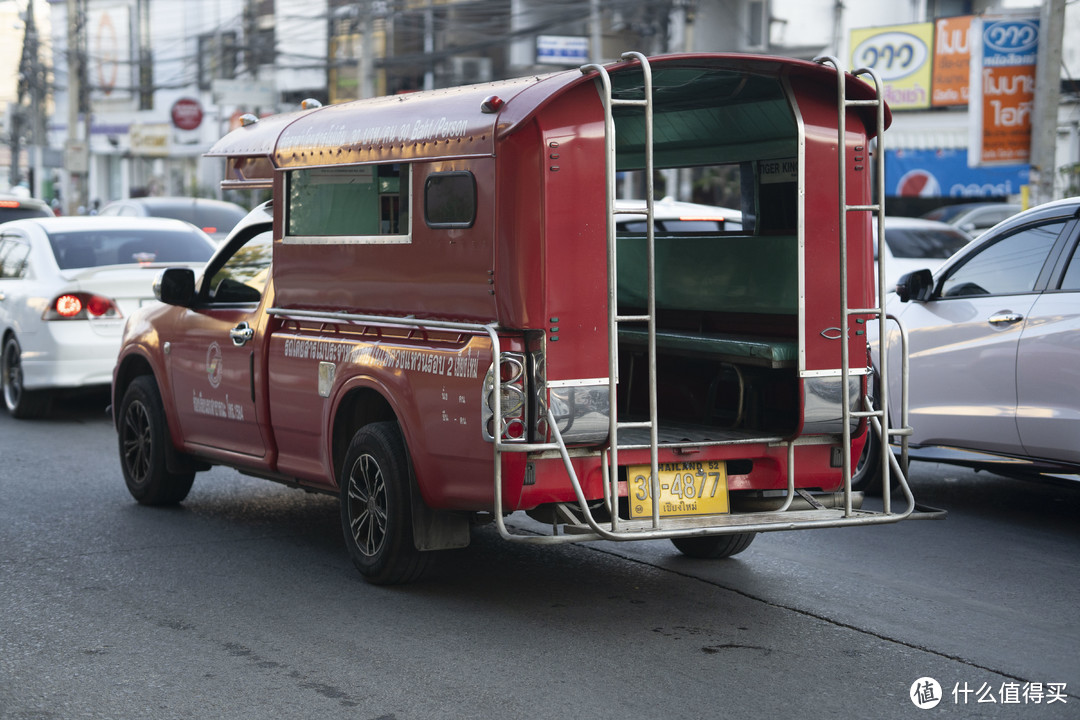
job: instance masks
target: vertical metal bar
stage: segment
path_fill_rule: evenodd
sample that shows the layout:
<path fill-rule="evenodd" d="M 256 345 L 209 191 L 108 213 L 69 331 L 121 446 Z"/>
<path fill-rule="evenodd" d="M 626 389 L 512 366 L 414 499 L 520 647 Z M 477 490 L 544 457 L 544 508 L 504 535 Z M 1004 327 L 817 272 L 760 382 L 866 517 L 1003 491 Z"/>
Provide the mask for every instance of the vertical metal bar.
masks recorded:
<path fill-rule="evenodd" d="M 615 129 L 612 112 L 612 91 L 610 77 L 606 69 L 600 64 L 586 64 L 579 69 L 584 73 L 596 71 L 600 86 L 600 93 L 604 114 L 605 194 L 607 228 L 608 318 L 609 381 L 609 446 L 610 462 L 602 465 L 604 472 L 603 481 L 612 499 L 611 527 L 613 532 L 618 531 L 618 400 L 617 396 L 618 378 L 617 282 L 617 252 L 615 226 Z"/>
<path fill-rule="evenodd" d="M 886 339 L 887 319 L 885 315 L 885 302 L 887 290 L 885 286 L 886 269 L 883 252 L 879 252 L 877 287 L 880 382 L 881 435 L 883 502 L 883 513 L 891 513 L 891 484 L 890 479 L 891 463 L 887 462 L 884 453 L 891 454 L 889 439 L 890 435 L 888 409 L 889 378 Z M 885 178 L 885 104 L 883 100 L 882 83 L 876 72 L 870 68 L 860 68 L 859 74 L 869 74 L 873 81 L 877 100 L 876 113 L 876 129 L 877 156 L 875 166 L 875 202 L 877 206 L 877 242 L 879 248 L 883 248 L 885 241 L 885 202 L 884 198 Z M 902 427 L 906 427 L 906 401 L 902 401 Z M 906 477 L 907 470 L 904 462 L 902 474 Z M 906 436 L 902 445 L 906 455 Z M 901 351 L 906 365 L 906 351 Z"/>
<path fill-rule="evenodd" d="M 817 61 L 833 66 L 837 74 L 837 140 L 839 212 L 839 252 L 840 298 L 842 326 L 841 330 L 842 438 L 842 472 L 844 481 L 845 515 L 850 517 L 853 511 L 851 493 L 851 460 L 849 340 L 848 334 L 849 318 L 847 263 L 847 217 L 848 213 L 846 163 L 846 77 L 837 58 L 823 57 Z"/>
<path fill-rule="evenodd" d="M 889 379 L 888 343 L 886 334 L 888 325 L 885 310 L 886 295 L 888 291 L 885 282 L 887 268 L 883 253 L 879 252 L 877 264 L 877 311 L 879 354 L 879 397 L 875 398 L 880 412 L 882 453 L 891 452 L 889 440 L 890 434 L 888 411 Z M 885 214 L 884 189 L 885 175 L 884 156 L 885 105 L 883 101 L 882 82 L 873 68 L 860 68 L 854 71 L 857 76 L 869 75 L 874 83 L 876 103 L 876 149 L 875 178 L 876 184 L 874 202 L 876 206 L 876 240 L 878 249 L 883 247 L 885 242 L 884 218 Z M 884 501 L 883 512 L 891 513 L 891 464 L 883 461 L 881 472 L 882 489 Z M 902 419 L 902 427 L 906 427 L 906 419 Z"/>
<path fill-rule="evenodd" d="M 656 279 L 655 264 L 654 177 L 652 76 L 650 62 L 642 53 L 628 52 L 620 56 L 625 60 L 636 60 L 640 63 L 643 77 L 645 125 L 645 193 L 647 217 L 647 314 L 648 358 L 650 430 L 650 490 L 653 499 L 652 510 L 653 528 L 660 528 L 658 457 L 658 433 L 656 331 Z"/>
<path fill-rule="evenodd" d="M 848 217 L 847 182 L 846 117 L 847 111 L 846 88 L 846 75 L 837 64 L 839 116 L 838 121 L 838 156 L 840 205 L 839 252 L 840 290 L 841 316 L 843 323 L 841 339 L 842 429 L 842 471 L 844 479 L 845 497 L 845 516 L 850 517 L 852 513 L 851 480 L 850 378 L 849 335 L 850 318 L 848 314 L 849 304 L 847 264 L 847 225 Z"/>
<path fill-rule="evenodd" d="M 901 454 L 899 465 L 900 474 L 905 481 L 902 486 L 906 488 L 906 480 L 908 476 L 909 466 L 908 448 L 910 435 L 908 431 L 909 423 L 909 340 L 906 329 L 898 319 L 894 319 L 898 327 L 901 343 L 901 365 L 900 376 L 901 382 L 900 421 L 900 427 L 903 431 L 900 436 Z M 891 457 L 891 451 L 886 443 L 882 449 Z M 887 502 L 882 511 L 888 513 L 892 509 Z M 886 482 L 889 476 L 885 474 Z M 885 350 L 883 345 L 882 355 Z"/>

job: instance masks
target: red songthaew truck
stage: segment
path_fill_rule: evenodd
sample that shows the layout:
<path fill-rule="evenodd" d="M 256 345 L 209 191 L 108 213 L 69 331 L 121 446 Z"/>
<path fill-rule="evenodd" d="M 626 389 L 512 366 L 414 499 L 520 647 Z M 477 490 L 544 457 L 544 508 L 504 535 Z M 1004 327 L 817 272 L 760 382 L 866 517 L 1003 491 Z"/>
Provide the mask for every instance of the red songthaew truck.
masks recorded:
<path fill-rule="evenodd" d="M 358 569 L 373 583 L 405 582 L 418 576 L 435 550 L 465 546 L 477 520 L 494 521 L 506 539 L 538 543 L 669 538 L 688 556 L 724 557 L 744 550 L 757 532 L 899 521 L 915 504 L 896 462 L 882 464 L 881 485 L 899 484 L 909 502 L 905 511 L 863 512 L 851 473 L 869 431 L 888 435 L 888 417 L 872 407 L 866 326 L 884 322 L 875 289 L 871 214 L 883 210 L 872 194 L 871 144 L 890 122 L 875 78 L 842 73 L 834 63 L 724 53 L 652 57 L 631 53 L 618 63 L 525 78 L 319 107 L 250 121 L 221 139 L 208 154 L 227 159 L 226 187 L 270 187 L 273 198 L 239 225 L 200 277 L 185 269 L 167 269 L 158 281 L 159 305 L 130 317 L 115 371 L 113 404 L 125 482 L 140 503 L 183 501 L 196 472 L 218 464 L 313 491 L 339 494 L 345 542 Z M 693 172 L 737 185 L 743 221 L 712 230 L 693 222 L 665 231 L 654 221 L 653 177 L 681 182 Z M 523 534 L 503 517 L 517 510 L 544 524 Z M 643 200 L 629 206 L 615 201 L 620 184 Z"/>

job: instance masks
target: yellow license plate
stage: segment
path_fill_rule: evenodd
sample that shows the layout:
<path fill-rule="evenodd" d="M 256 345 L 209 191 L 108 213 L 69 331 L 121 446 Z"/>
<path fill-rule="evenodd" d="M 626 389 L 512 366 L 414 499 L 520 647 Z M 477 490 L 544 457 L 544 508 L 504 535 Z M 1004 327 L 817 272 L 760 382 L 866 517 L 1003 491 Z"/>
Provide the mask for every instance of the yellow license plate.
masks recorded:
<path fill-rule="evenodd" d="M 664 463 L 659 464 L 659 513 L 661 517 L 724 514 L 729 513 L 729 506 L 725 464 L 720 461 Z M 650 480 L 651 468 L 646 465 L 628 467 L 628 502 L 630 518 L 652 518 L 653 502 Z"/>

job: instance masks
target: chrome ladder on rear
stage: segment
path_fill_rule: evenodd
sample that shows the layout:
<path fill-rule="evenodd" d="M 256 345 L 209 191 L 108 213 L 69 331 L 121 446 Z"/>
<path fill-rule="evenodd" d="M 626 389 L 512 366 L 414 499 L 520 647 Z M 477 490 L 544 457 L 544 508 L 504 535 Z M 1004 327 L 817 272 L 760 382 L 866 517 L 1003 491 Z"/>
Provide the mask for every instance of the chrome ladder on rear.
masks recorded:
<path fill-rule="evenodd" d="M 847 342 L 842 342 L 843 430 L 842 450 L 846 508 L 850 513 L 851 449 L 851 418 L 866 418 L 881 441 L 881 477 L 884 514 L 891 513 L 890 476 L 895 471 L 897 483 L 912 504 L 914 503 L 906 478 L 908 466 L 908 439 L 912 431 L 908 424 L 908 352 L 906 331 L 898 319 L 886 314 L 885 260 L 882 253 L 877 265 L 877 306 L 870 308 L 851 308 L 849 304 L 847 278 L 847 214 L 852 213 L 873 212 L 876 216 L 876 240 L 878 248 L 884 244 L 884 156 L 885 104 L 883 100 L 881 82 L 873 69 L 863 68 L 851 71 L 855 77 L 868 76 L 875 90 L 874 99 L 861 100 L 847 99 L 845 74 L 836 58 L 825 56 L 815 59 L 819 63 L 832 66 L 837 71 L 839 200 L 840 206 L 840 266 L 842 315 L 846 327 L 854 316 L 860 324 L 866 315 L 877 319 L 879 346 L 878 388 L 874 397 L 863 396 L 861 411 L 852 411 L 849 390 L 850 367 Z M 872 107 L 875 111 L 875 129 L 877 161 L 873 204 L 853 205 L 847 203 L 847 157 L 846 128 L 847 110 L 854 107 Z M 901 382 L 900 427 L 889 427 L 888 400 L 890 370 L 886 345 L 887 322 L 891 320 L 897 324 L 901 339 Z M 888 440 L 893 436 L 900 437 L 901 457 L 899 462 L 893 457 Z M 856 152 L 864 152 L 869 159 L 869 148 L 856 148 Z"/>
<path fill-rule="evenodd" d="M 614 98 L 609 74 L 602 65 L 588 64 L 581 67 L 583 73 L 596 72 L 605 113 L 605 179 L 608 225 L 607 250 L 609 337 L 609 448 L 603 457 L 605 500 L 610 511 L 612 532 L 618 532 L 620 521 L 617 510 L 619 429 L 647 429 L 649 433 L 651 496 L 659 498 L 658 435 L 658 402 L 656 352 L 656 319 L 653 124 L 652 73 L 648 59 L 641 53 L 631 52 L 622 54 L 622 60 L 638 60 L 642 74 L 642 98 Z M 647 307 L 645 315 L 619 315 L 618 310 L 617 287 L 617 245 L 615 235 L 615 219 L 620 214 L 645 214 L 646 220 Z M 640 107 L 644 114 L 645 140 L 645 206 L 618 210 L 616 206 L 616 174 L 614 108 L 619 106 Z M 647 323 L 648 391 L 649 419 L 645 421 L 618 422 L 618 400 L 617 396 L 619 363 L 618 326 L 623 322 Z M 660 528 L 660 502 L 652 503 L 652 528 Z"/>

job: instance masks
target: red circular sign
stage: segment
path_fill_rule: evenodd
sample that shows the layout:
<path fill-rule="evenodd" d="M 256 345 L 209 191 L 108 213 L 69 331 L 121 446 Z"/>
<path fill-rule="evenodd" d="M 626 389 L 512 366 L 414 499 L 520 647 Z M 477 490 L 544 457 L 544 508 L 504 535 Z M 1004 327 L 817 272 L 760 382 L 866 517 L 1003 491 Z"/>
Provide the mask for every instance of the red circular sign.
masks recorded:
<path fill-rule="evenodd" d="M 196 130 L 200 125 L 203 118 L 203 112 L 201 106 L 198 101 L 190 98 L 181 98 L 174 103 L 171 110 L 172 122 L 175 127 L 182 130 Z"/>
<path fill-rule="evenodd" d="M 899 181 L 896 194 L 902 197 L 937 197 L 941 195 L 941 189 L 937 178 L 928 171 L 921 169 L 914 169 L 904 174 Z"/>

